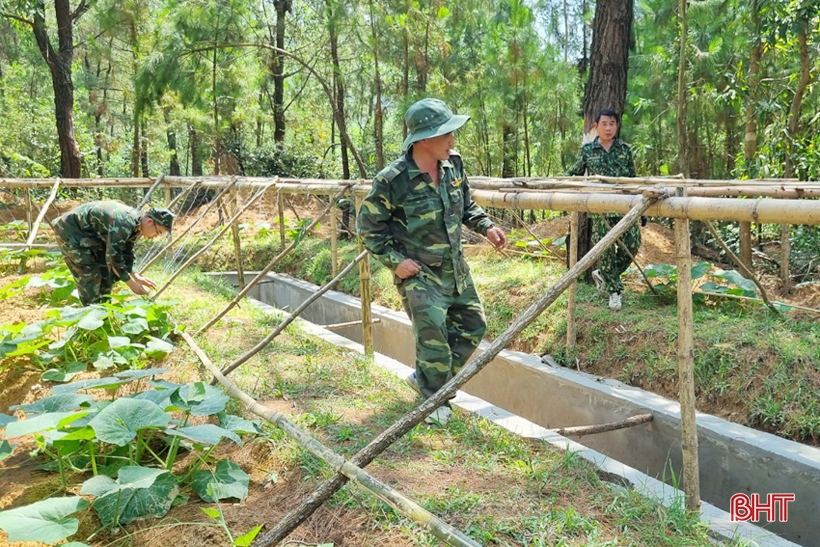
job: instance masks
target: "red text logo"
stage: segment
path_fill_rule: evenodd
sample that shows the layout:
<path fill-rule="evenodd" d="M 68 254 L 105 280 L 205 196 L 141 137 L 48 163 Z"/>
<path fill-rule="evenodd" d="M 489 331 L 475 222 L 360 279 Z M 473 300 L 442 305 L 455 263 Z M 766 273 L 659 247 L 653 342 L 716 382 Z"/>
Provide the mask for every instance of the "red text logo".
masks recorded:
<path fill-rule="evenodd" d="M 730 500 L 730 516 L 732 522 L 746 521 L 759 522 L 763 513 L 765 522 L 788 522 L 788 503 L 795 500 L 795 493 L 767 493 L 765 503 L 758 494 L 748 495 L 739 493 L 732 496 Z"/>

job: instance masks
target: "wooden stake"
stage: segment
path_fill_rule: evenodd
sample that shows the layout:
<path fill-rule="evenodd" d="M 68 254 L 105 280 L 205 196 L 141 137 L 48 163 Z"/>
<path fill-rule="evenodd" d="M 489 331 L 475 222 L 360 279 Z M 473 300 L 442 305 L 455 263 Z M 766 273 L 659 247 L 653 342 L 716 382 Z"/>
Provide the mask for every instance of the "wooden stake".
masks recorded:
<path fill-rule="evenodd" d="M 238 304 L 238 302 L 248 294 L 252 288 L 258 284 L 292 249 L 296 247 L 301 240 L 301 237 L 296 237 L 293 242 L 270 262 L 263 270 L 258 273 L 250 283 L 246 286 L 233 298 L 229 304 L 225 307 L 196 332 L 197 336 L 206 331 L 234 307 Z M 338 200 L 348 189 L 344 188 L 331 200 L 330 204 L 304 231 L 305 233 L 309 232 L 322 220 L 329 210 L 332 210 Z"/>
<path fill-rule="evenodd" d="M 338 261 L 338 237 L 337 214 L 337 209 L 334 203 L 330 211 L 330 221 L 329 219 L 330 226 L 331 248 L 331 273 L 334 277 L 338 271 L 339 262 Z"/>
<path fill-rule="evenodd" d="M 781 262 L 780 266 L 781 284 L 781 295 L 786 296 L 791 292 L 792 286 L 792 282 L 790 274 L 790 224 L 781 224 Z"/>
<path fill-rule="evenodd" d="M 50 193 L 47 199 L 42 206 L 36 219 L 31 226 L 26 244 L 26 250 L 30 249 L 35 240 L 41 223 L 48 209 L 56 197 L 57 191 L 62 180 L 58 178 L 54 183 Z M 26 268 L 27 257 L 24 256 L 21 260 L 18 270 L 18 274 L 21 274 L 25 272 Z M 30 200 L 30 196 L 27 192 L 27 196 Z M 31 203 L 29 200 L 29 206 Z"/>
<path fill-rule="evenodd" d="M 279 228 L 281 244 L 281 249 L 284 249 L 286 244 L 285 237 L 285 228 L 284 205 L 284 199 L 283 195 L 281 191 L 277 191 L 277 204 L 279 219 Z"/>
<path fill-rule="evenodd" d="M 593 425 L 568 427 L 553 429 L 550 430 L 562 435 L 567 436 L 575 436 L 579 437 L 631 427 L 645 423 L 653 420 L 653 414 L 640 414 L 623 420 Z"/>
<path fill-rule="evenodd" d="M 690 510 L 697 510 L 700 506 L 699 468 L 694 371 L 693 317 L 691 271 L 691 244 L 688 219 L 675 219 L 675 252 L 677 268 L 678 332 L 678 346 L 679 391 L 682 437 L 683 473 L 683 484 L 686 500 L 686 507 Z M 679 187 L 678 196 L 685 196 L 685 190 Z"/>
<path fill-rule="evenodd" d="M 396 510 L 447 544 L 459 547 L 480 547 L 480 545 L 452 526 L 426 510 L 390 486 L 347 461 L 345 457 L 331 450 L 297 426 L 284 415 L 263 405 L 238 388 L 234 383 L 223 375 L 188 333 L 183 332 L 182 336 L 206 368 L 214 376 L 230 395 L 242 402 L 245 408 L 267 421 L 275 424 L 302 447 L 373 494 Z"/>
<path fill-rule="evenodd" d="M 360 294 L 362 317 L 362 337 L 364 349 L 366 355 L 373 355 L 374 351 L 374 341 L 372 325 L 372 312 L 371 307 L 372 303 L 371 286 L 371 271 L 369 260 L 364 260 L 359 264 L 360 286 Z M 356 214 L 358 215 L 363 201 L 363 196 L 357 196 L 356 203 Z M 360 253 L 364 252 L 364 247 L 362 238 L 357 235 L 358 249 Z"/>
<path fill-rule="evenodd" d="M 626 214 L 607 235 L 557 281 L 555 285 L 539 298 L 481 353 L 469 361 L 460 372 L 431 397 L 379 435 L 349 460 L 355 466 L 364 468 L 376 457 L 450 398 L 470 379 L 480 371 L 506 347 L 569 287 L 571 283 L 597 260 L 604 250 L 613 244 L 617 238 L 627 230 L 630 225 L 637 221 L 647 208 L 662 195 L 647 195 Z M 333 477 L 316 487 L 301 504 L 287 515 L 261 538 L 257 539 L 256 547 L 266 547 L 277 544 L 288 535 L 338 490 L 348 478 L 337 472 Z"/>
<path fill-rule="evenodd" d="M 244 268 L 242 263 L 241 244 L 237 217 L 235 221 L 231 223 L 231 227 L 234 246 L 237 277 L 237 283 L 240 290 L 244 288 L 245 284 Z M 239 208 L 238 194 L 235 186 L 231 191 L 231 197 L 230 201 L 233 206 L 232 208 L 235 213 Z"/>
<path fill-rule="evenodd" d="M 566 344 L 568 348 L 574 348 L 577 340 L 575 314 L 576 316 L 576 304 L 578 284 L 576 279 L 571 284 L 569 288 L 567 311 L 567 333 Z M 578 259 L 579 221 L 580 212 L 572 212 L 570 215 L 569 267 L 570 269 L 576 264 Z"/>
<path fill-rule="evenodd" d="M 162 285 L 150 299 L 155 300 L 177 277 L 201 255 L 205 252 L 229 229 L 231 224 L 237 218 L 259 198 L 265 193 L 265 188 L 257 192 L 240 210 L 236 212 L 208 243 L 190 257 L 166 282 L 163 286 Z"/>
<path fill-rule="evenodd" d="M 740 259 L 750 270 L 753 269 L 752 256 L 752 245 L 751 222 L 744 222 L 739 222 Z"/>
<path fill-rule="evenodd" d="M 367 251 L 363 251 L 335 277 L 325 285 L 315 292 L 298 307 L 271 333 L 244 354 L 229 365 L 222 369 L 222 374 L 227 375 L 256 354 L 265 347 L 277 336 L 309 306 L 334 286 L 340 280 L 352 270 L 354 266 L 367 257 Z"/>

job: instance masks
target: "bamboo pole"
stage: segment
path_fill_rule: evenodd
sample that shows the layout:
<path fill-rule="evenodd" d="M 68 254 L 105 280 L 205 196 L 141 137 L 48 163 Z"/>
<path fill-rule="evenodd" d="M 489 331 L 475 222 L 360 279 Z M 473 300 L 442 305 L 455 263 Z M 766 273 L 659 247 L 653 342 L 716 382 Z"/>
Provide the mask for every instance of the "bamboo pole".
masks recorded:
<path fill-rule="evenodd" d="M 765 289 L 752 271 L 747 268 L 743 263 L 731 250 L 714 227 L 711 222 L 707 221 L 705 223 L 708 229 L 718 244 L 723 250 L 738 267 L 742 272 L 744 276 L 752 280 L 760 291 L 761 297 L 765 304 L 774 312 L 780 316 L 779 310 L 770 302 Z"/>
<path fill-rule="evenodd" d="M 335 276 L 338 271 L 339 264 L 338 259 L 338 237 L 337 214 L 337 209 L 334 204 L 330 211 L 330 222 L 329 220 L 330 228 L 331 250 L 331 275 Z"/>
<path fill-rule="evenodd" d="M 279 228 L 281 245 L 280 249 L 285 249 L 286 245 L 285 236 L 285 229 L 284 206 L 284 200 L 280 185 L 277 185 L 277 204 L 279 219 Z"/>
<path fill-rule="evenodd" d="M 781 295 L 787 295 L 791 292 L 792 284 L 790 273 L 790 224 L 781 224 L 781 244 L 780 248 L 781 252 L 781 262 L 780 266 L 781 284 Z"/>
<path fill-rule="evenodd" d="M 631 427 L 652 421 L 654 416 L 650 413 L 633 416 L 622 420 L 600 424 L 581 426 L 565 427 L 550 430 L 564 436 L 575 436 L 579 437 L 611 431 Z"/>
<path fill-rule="evenodd" d="M 277 336 L 310 305 L 334 286 L 340 280 L 352 270 L 354 266 L 367 257 L 367 251 L 363 251 L 334 278 L 314 293 L 307 299 L 267 336 L 244 354 L 229 365 L 222 369 L 222 374 L 226 375 L 239 367 L 265 347 Z"/>
<path fill-rule="evenodd" d="M 237 279 L 237 283 L 240 290 L 244 288 L 245 282 L 244 268 L 242 262 L 241 243 L 237 217 L 231 224 L 231 227 L 236 265 Z M 239 209 L 239 198 L 235 185 L 231 192 L 231 197 L 229 201 L 233 204 L 232 210 L 235 211 Z"/>
<path fill-rule="evenodd" d="M 433 514 L 382 481 L 350 463 L 342 456 L 327 447 L 297 426 L 284 415 L 261 404 L 243 391 L 234 383 L 223 375 L 188 333 L 183 332 L 182 336 L 206 368 L 214 376 L 230 395 L 242 402 L 249 411 L 271 423 L 275 424 L 302 447 L 329 465 L 336 471 L 344 474 L 347 478 L 361 486 L 389 505 L 399 513 L 412 520 L 448 545 L 459 547 L 480 547 L 480 545 L 457 529 Z"/>
<path fill-rule="evenodd" d="M 558 280 L 555 285 L 539 298 L 512 323 L 508 329 L 493 341 L 485 351 L 474 357 L 451 379 L 438 391 L 415 409 L 388 428 L 349 460 L 354 465 L 363 469 L 376 457 L 440 406 L 456 394 L 457 390 L 482 369 L 503 349 L 510 343 L 567 289 L 572 282 L 595 262 L 605 249 L 612 245 L 617 238 L 646 211 L 655 200 L 666 195 L 651 195 L 648 191 L 646 196 L 627 213 L 608 234 Z M 347 480 L 344 475 L 337 473 L 333 477 L 316 487 L 308 497 L 262 537 L 257 540 L 257 547 L 268 547 L 281 541 L 337 491 Z"/>
<path fill-rule="evenodd" d="M 740 253 L 739 258 L 748 269 L 753 269 L 752 256 L 752 247 L 751 222 L 745 221 L 739 222 L 739 233 Z"/>
<path fill-rule="evenodd" d="M 361 320 L 352 321 L 332 324 L 325 324 L 320 326 L 326 329 L 331 330 L 350 327 L 354 326 L 358 326 L 362 324 Z M 381 322 L 380 318 L 373 319 L 373 323 L 377 323 Z"/>
<path fill-rule="evenodd" d="M 30 249 L 36 238 L 41 223 L 44 218 L 47 211 L 56 197 L 58 189 L 61 183 L 61 179 L 58 178 L 54 183 L 47 199 L 42 206 L 36 219 L 30 229 L 26 244 L 26 250 Z M 24 273 L 26 269 L 27 257 L 23 256 L 18 269 L 18 274 Z M 30 197 L 28 191 L 26 195 Z"/>
<path fill-rule="evenodd" d="M 205 216 L 217 203 L 219 198 L 231 188 L 231 186 L 226 186 L 217 195 L 199 214 L 195 220 L 180 234 L 173 239 L 168 245 L 157 253 L 142 269 L 140 273 L 143 274 L 165 253 L 173 247 L 178 242 L 188 234 Z"/>
<path fill-rule="evenodd" d="M 240 210 L 236 212 L 208 243 L 195 253 L 168 279 L 164 285 L 160 287 L 152 297 L 152 300 L 157 298 L 177 277 L 201 255 L 206 251 L 230 228 L 230 224 L 247 209 L 259 198 L 264 194 L 265 190 L 264 188 L 256 193 Z"/>
<path fill-rule="evenodd" d="M 33 204 L 31 194 L 31 189 L 27 187 L 25 194 L 26 216 L 26 220 L 29 228 L 28 233 L 30 234 L 32 233 L 34 224 L 33 223 L 34 218 L 33 209 Z"/>
<path fill-rule="evenodd" d="M 164 188 L 165 200 L 165 207 L 170 209 L 170 205 L 172 201 L 171 191 L 171 187 L 170 183 L 166 183 Z"/>
<path fill-rule="evenodd" d="M 672 197 L 652 205 L 646 212 L 647 216 L 652 216 L 696 220 L 720 220 L 743 221 L 778 224 L 785 223 L 815 225 L 820 223 L 820 201 L 808 200 L 752 199 L 680 197 Z M 560 211 L 578 211 L 592 213 L 612 213 L 623 214 L 640 201 L 640 195 L 576 194 L 561 192 L 539 193 L 532 192 L 502 193 L 477 190 L 471 192 L 471 196 L 481 206 L 505 208 L 545 209 Z"/>
<path fill-rule="evenodd" d="M 371 270 L 369 260 L 364 260 L 359 264 L 360 288 L 360 296 L 362 316 L 362 337 L 364 349 L 366 355 L 373 355 L 374 351 L 374 343 L 372 323 L 372 312 L 371 307 L 372 303 L 371 286 Z M 362 196 L 357 196 L 356 201 L 356 215 L 358 216 L 363 200 Z M 360 253 L 364 252 L 364 246 L 362 238 L 357 233 L 358 249 Z"/>
<path fill-rule="evenodd" d="M 196 332 L 197 336 L 208 330 L 220 319 L 234 307 L 238 304 L 238 302 L 248 294 L 252 288 L 256 286 L 281 260 L 299 244 L 301 237 L 297 237 L 291 244 L 278 255 L 262 270 L 255 276 L 253 280 L 244 287 L 240 291 L 225 307 Z M 344 188 L 334 198 L 328 206 L 303 232 L 306 233 L 313 229 L 322 219 L 329 210 L 332 210 L 338 200 L 348 189 Z"/>
<path fill-rule="evenodd" d="M 679 375 L 679 392 L 682 436 L 683 474 L 683 484 L 686 500 L 686 507 L 690 510 L 697 510 L 700 506 L 699 469 L 694 370 L 693 317 L 691 269 L 691 243 L 688 219 L 675 219 L 675 252 L 677 268 L 678 332 L 677 352 Z M 684 195 L 685 190 L 681 188 L 677 190 L 679 196 Z"/>
<path fill-rule="evenodd" d="M 566 343 L 568 348 L 575 348 L 577 339 L 576 330 L 576 304 L 578 284 L 576 279 L 569 286 L 569 291 L 567 309 L 567 334 Z M 570 231 L 569 254 L 569 261 L 568 265 L 570 269 L 576 264 L 578 259 L 579 221 L 580 212 L 572 212 L 570 215 Z"/>
<path fill-rule="evenodd" d="M 162 183 L 165 176 L 164 174 L 160 174 L 156 179 L 152 186 L 150 187 L 136 207 L 136 209 L 141 210 L 149 201 L 152 194 L 157 187 Z"/>

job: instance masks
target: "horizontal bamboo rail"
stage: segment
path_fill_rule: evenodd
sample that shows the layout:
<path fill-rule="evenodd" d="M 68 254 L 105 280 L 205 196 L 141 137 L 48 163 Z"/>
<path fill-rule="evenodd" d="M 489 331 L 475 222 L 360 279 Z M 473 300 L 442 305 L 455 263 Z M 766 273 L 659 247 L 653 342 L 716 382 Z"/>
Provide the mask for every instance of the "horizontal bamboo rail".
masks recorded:
<path fill-rule="evenodd" d="M 581 426 L 575 426 L 552 429 L 552 431 L 564 436 L 574 436 L 578 437 L 612 431 L 635 426 L 652 421 L 654 416 L 650 413 L 648 414 L 641 414 L 617 421 L 591 425 Z"/>

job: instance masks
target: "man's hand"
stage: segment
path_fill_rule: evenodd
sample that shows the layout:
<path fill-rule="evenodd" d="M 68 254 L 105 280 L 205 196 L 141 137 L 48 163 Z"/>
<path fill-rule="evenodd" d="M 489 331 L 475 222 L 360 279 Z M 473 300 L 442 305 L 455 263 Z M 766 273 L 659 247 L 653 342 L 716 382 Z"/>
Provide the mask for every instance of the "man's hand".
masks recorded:
<path fill-rule="evenodd" d="M 134 273 L 130 275 L 134 279 L 141 285 L 145 286 L 152 289 L 156 289 L 156 283 L 149 279 L 137 273 Z"/>
<path fill-rule="evenodd" d="M 487 230 L 486 235 L 487 238 L 496 249 L 501 249 L 505 247 L 507 243 L 507 238 L 504 232 L 501 228 L 497 226 L 493 226 Z"/>
<path fill-rule="evenodd" d="M 130 278 L 126 283 L 135 295 L 148 295 L 148 289 L 156 289 L 156 284 L 151 280 L 136 273 L 132 273 Z"/>
<path fill-rule="evenodd" d="M 405 258 L 396 268 L 395 273 L 400 279 L 407 279 L 414 276 L 418 274 L 420 270 L 420 266 L 413 260 L 409 258 Z"/>

